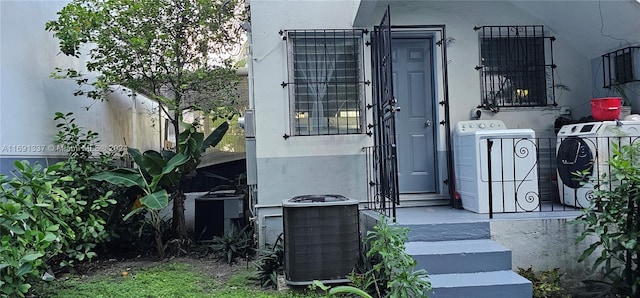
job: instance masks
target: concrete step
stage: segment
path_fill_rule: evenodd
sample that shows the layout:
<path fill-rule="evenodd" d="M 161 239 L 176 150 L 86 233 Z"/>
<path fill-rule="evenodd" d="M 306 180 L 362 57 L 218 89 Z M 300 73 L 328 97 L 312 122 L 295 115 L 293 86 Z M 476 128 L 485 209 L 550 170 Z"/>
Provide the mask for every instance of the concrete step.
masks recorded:
<path fill-rule="evenodd" d="M 441 206 L 445 206 L 449 205 L 449 199 L 434 198 L 424 199 L 403 199 L 401 198 L 400 204 L 396 205 L 396 208 L 405 208 L 426 207 Z"/>
<path fill-rule="evenodd" d="M 399 198 L 400 201 L 396 208 L 413 208 L 418 207 L 441 206 L 449 206 L 449 197 L 444 195 L 424 193 L 419 193 L 417 194 L 400 194 Z"/>
<path fill-rule="evenodd" d="M 511 270 L 511 251 L 507 248 L 489 239 L 475 240 L 440 241 L 432 242 L 406 242 L 406 252 L 414 258 L 417 262 L 416 268 L 420 269 L 424 269 L 430 274 L 439 274 L 462 273 L 480 272 L 506 270 Z"/>
<path fill-rule="evenodd" d="M 488 220 L 481 221 L 458 222 L 444 223 L 420 224 L 399 224 L 410 229 L 408 236 L 410 242 L 417 241 L 441 241 L 464 240 L 490 239 L 490 225 Z"/>
<path fill-rule="evenodd" d="M 437 274 L 429 275 L 429 280 L 432 284 L 433 292 L 428 295 L 431 298 L 493 298 L 497 297 L 522 298 L 532 298 L 532 283 L 514 272 L 509 270 L 498 271 L 470 273 L 452 274 Z"/>

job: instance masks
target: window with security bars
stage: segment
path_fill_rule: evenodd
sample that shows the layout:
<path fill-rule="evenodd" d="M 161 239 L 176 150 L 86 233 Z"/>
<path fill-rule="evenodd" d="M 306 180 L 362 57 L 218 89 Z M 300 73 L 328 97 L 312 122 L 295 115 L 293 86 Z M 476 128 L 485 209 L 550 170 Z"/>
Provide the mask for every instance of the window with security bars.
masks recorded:
<path fill-rule="evenodd" d="M 553 73 L 554 68 L 551 42 L 555 39 L 544 35 L 544 26 L 486 26 L 473 28 L 479 32 L 481 64 L 477 68 L 481 74 L 482 105 L 486 107 L 527 107 L 551 105 L 555 103 Z"/>
<path fill-rule="evenodd" d="M 362 68 L 363 30 L 295 30 L 286 32 L 286 38 L 288 49 L 289 82 L 282 83 L 289 88 L 292 135 L 323 135 L 358 134 L 363 132 L 363 108 L 364 84 Z"/>
<path fill-rule="evenodd" d="M 604 87 L 606 88 L 617 85 L 636 81 L 640 81 L 640 46 L 631 46 L 607 53 L 602 56 L 602 60 L 604 79 Z"/>

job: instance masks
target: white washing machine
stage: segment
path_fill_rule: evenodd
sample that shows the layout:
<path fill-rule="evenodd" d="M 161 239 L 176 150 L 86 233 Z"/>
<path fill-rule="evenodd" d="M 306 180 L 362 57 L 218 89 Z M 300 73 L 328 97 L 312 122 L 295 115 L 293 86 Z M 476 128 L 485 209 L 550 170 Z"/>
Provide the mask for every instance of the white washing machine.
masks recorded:
<path fill-rule="evenodd" d="M 557 134 L 556 153 L 556 164 L 558 176 L 558 183 L 560 202 L 566 205 L 581 208 L 586 208 L 590 206 L 590 201 L 594 193 L 594 180 L 609 173 L 608 161 L 611 154 L 611 143 L 615 142 L 620 145 L 636 142 L 640 137 L 640 121 L 603 121 L 564 125 Z M 588 174 L 581 177 L 576 175 L 577 172 L 585 172 Z"/>
<path fill-rule="evenodd" d="M 489 201 L 491 197 L 493 213 L 534 211 L 540 208 L 539 197 L 535 132 L 530 129 L 507 129 L 504 123 L 499 120 L 471 120 L 458 122 L 455 127 L 453 140 L 453 144 L 456 184 L 456 189 L 461 197 L 463 208 L 478 213 L 489 213 Z"/>

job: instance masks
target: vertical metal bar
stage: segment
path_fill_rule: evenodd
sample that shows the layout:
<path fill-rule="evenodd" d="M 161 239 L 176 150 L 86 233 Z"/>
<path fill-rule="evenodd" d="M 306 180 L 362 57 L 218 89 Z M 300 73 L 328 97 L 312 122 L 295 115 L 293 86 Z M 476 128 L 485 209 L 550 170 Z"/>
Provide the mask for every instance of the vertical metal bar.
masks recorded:
<path fill-rule="evenodd" d="M 556 154 L 555 153 L 557 149 L 554 142 L 557 142 L 557 139 L 547 138 L 548 144 L 548 148 L 550 148 L 549 153 L 549 165 L 548 163 L 549 171 L 549 186 L 550 192 L 557 191 L 558 193 L 558 198 L 560 198 L 560 187 L 559 182 L 557 176 L 557 164 L 554 168 L 554 162 Z M 554 189 L 553 180 L 553 176 L 556 175 L 556 186 Z M 554 203 L 553 199 L 551 201 L 551 211 L 555 210 L 554 209 Z M 552 193 L 550 198 L 553 198 L 553 194 Z M 554 145 L 552 148 L 552 144 Z M 541 210 L 542 212 L 542 207 Z"/>
<path fill-rule="evenodd" d="M 489 209 L 489 218 L 492 219 L 493 217 L 493 191 L 492 170 L 492 162 L 491 151 L 493 143 L 493 139 L 487 139 L 487 152 L 488 174 L 488 195 L 489 203 L 488 201 Z"/>
<path fill-rule="evenodd" d="M 370 166 L 371 166 L 369 149 L 370 148 L 367 147 L 363 148 L 363 149 L 365 153 L 365 181 L 367 188 L 367 209 L 371 209 L 371 203 L 372 199 L 371 194 L 370 179 L 370 170 L 371 172 Z"/>
<path fill-rule="evenodd" d="M 607 56 L 607 54 L 604 54 L 601 56 L 602 60 L 603 78 L 603 88 L 606 88 L 607 86 L 606 78 L 607 78 L 605 69 L 605 56 Z"/>
<path fill-rule="evenodd" d="M 506 73 L 506 77 L 510 78 L 514 78 L 514 68 L 512 64 L 514 55 L 513 52 L 513 46 L 511 43 L 512 38 L 511 35 L 510 27 L 505 27 L 507 34 L 506 40 L 501 40 L 503 43 L 503 47 L 504 53 L 501 57 L 501 64 L 505 65 Z M 503 96 L 503 100 L 500 105 L 513 106 L 512 92 L 510 92 L 509 97 Z M 508 100 L 510 102 L 505 102 Z M 513 27 L 517 29 L 517 27 Z"/>
<path fill-rule="evenodd" d="M 504 161 L 504 140 L 505 139 L 502 138 L 498 139 L 500 143 L 500 150 L 499 154 L 500 158 L 500 168 L 502 169 L 501 174 L 501 178 L 500 182 L 502 198 L 502 211 L 507 213 L 506 209 L 505 194 L 505 184 Z M 515 167 L 515 154 L 512 154 L 516 151 L 511 151 L 513 167 Z M 511 180 L 515 180 L 515 168 L 511 170 L 513 170 L 514 176 Z M 512 138 L 511 142 L 514 143 L 514 141 Z M 492 165 L 493 164 L 488 165 L 491 167 Z M 515 188 L 514 191 L 515 193 Z"/>
<path fill-rule="evenodd" d="M 451 127 L 450 120 L 449 94 L 448 85 L 448 67 L 446 61 L 448 61 L 447 54 L 447 47 L 446 43 L 447 39 L 445 24 L 441 26 L 441 38 L 443 42 L 441 49 L 442 58 L 443 86 L 444 106 L 445 122 L 445 131 L 450 132 Z M 453 158 L 452 138 L 451 133 L 446 133 L 445 135 L 447 152 L 448 182 L 449 180 L 448 187 L 450 199 L 450 204 L 453 208 L 455 201 L 455 170 Z M 482 72 L 484 72 L 483 68 Z"/>
<path fill-rule="evenodd" d="M 555 66 L 554 56 L 553 53 L 554 44 L 554 40 L 552 37 L 550 40 L 550 49 L 551 69 L 552 73 L 551 75 L 553 82 L 554 86 L 555 84 L 555 79 L 553 71 Z M 556 98 L 555 95 L 555 88 L 551 88 L 553 89 L 553 105 L 556 106 L 557 104 Z"/>
<path fill-rule="evenodd" d="M 305 112 L 306 112 L 306 116 L 307 128 L 306 135 L 311 135 L 311 125 L 312 127 L 311 118 L 311 104 L 310 99 L 312 98 L 308 95 L 307 94 L 306 99 L 307 106 Z M 309 38 L 305 32 L 303 38 L 304 41 L 303 46 L 305 58 L 305 68 L 303 71 L 307 72 L 310 68 L 309 61 L 308 37 Z M 303 85 L 307 88 L 307 93 L 309 88 L 309 87 L 308 83 Z M 299 105 L 302 106 L 302 102 L 300 102 Z M 298 88 L 296 84 L 296 91 Z"/>

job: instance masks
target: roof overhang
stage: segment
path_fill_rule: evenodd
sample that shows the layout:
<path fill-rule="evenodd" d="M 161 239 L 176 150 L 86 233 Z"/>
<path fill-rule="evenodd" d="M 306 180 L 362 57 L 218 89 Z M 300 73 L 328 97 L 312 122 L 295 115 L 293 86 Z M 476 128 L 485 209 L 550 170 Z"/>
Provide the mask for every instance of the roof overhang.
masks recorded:
<path fill-rule="evenodd" d="M 586 57 L 591 59 L 613 50 L 632 45 L 640 45 L 640 0 L 603 0 L 599 1 L 579 0 L 545 1 L 512 0 L 492 1 L 483 0 L 449 1 L 428 0 L 420 1 L 399 1 L 361 0 L 357 6 L 353 20 L 353 26 L 359 28 L 371 27 L 377 25 L 385 11 L 387 5 L 391 6 L 391 19 L 392 25 L 398 25 L 398 14 L 429 10 L 440 11 L 465 15 L 484 3 L 495 5 L 500 2 L 509 5 L 538 20 L 543 25 L 554 33 L 555 37 L 565 40 L 571 44 Z M 432 25 L 426 18 L 423 24 L 401 24 L 404 25 Z M 474 24 L 478 25 L 497 25 L 495 24 Z M 450 23 L 456 22 L 453 18 Z"/>

